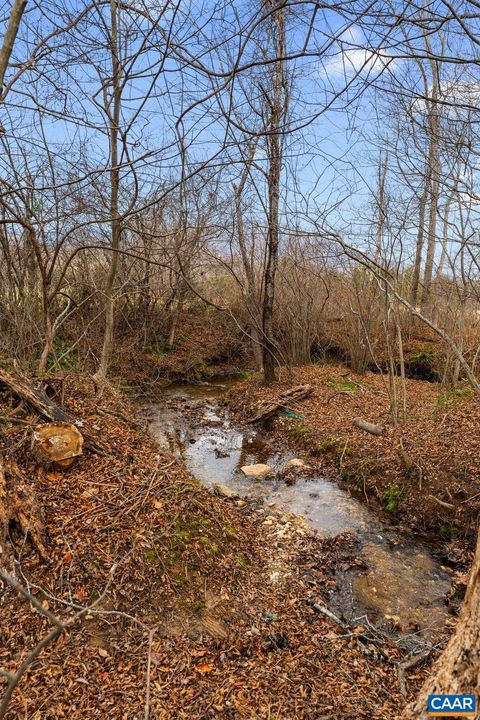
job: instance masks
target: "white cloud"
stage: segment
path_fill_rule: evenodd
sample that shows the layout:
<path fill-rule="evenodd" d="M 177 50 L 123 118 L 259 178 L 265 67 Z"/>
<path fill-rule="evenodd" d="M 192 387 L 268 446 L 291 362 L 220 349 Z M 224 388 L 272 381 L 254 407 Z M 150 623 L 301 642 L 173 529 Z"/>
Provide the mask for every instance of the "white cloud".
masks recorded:
<path fill-rule="evenodd" d="M 357 74 L 379 73 L 393 62 L 384 49 L 367 47 L 361 32 L 356 28 L 351 28 L 341 34 L 336 43 L 332 53 L 322 64 L 322 72 L 331 79 L 340 76 L 349 78 Z"/>

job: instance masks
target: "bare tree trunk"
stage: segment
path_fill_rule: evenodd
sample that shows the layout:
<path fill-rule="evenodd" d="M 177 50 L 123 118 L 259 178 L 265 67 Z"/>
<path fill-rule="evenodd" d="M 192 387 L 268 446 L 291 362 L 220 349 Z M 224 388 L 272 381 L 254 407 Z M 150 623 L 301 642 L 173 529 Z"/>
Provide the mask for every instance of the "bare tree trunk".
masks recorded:
<path fill-rule="evenodd" d="M 395 319 L 397 334 L 397 342 L 399 357 L 400 373 L 402 392 L 402 408 L 403 412 L 402 414 L 403 420 L 406 420 L 408 399 L 407 390 L 403 344 L 402 329 L 397 305 L 395 309 Z"/>
<path fill-rule="evenodd" d="M 384 162 L 380 159 L 378 171 L 379 175 L 378 194 L 378 198 L 377 202 L 378 208 L 378 215 L 376 235 L 376 257 L 380 258 L 382 254 L 382 248 L 383 232 L 386 218 L 385 197 L 385 193 L 386 179 L 388 171 L 388 148 L 387 150 Z"/>
<path fill-rule="evenodd" d="M 442 247 L 441 254 L 437 270 L 437 277 L 440 277 L 443 271 L 444 266 L 447 253 L 447 249 L 449 232 L 449 219 L 451 206 L 454 196 L 456 189 L 456 184 L 455 187 L 455 191 L 449 195 L 445 206 L 443 224 L 442 243 Z"/>
<path fill-rule="evenodd" d="M 111 48 L 112 70 L 113 112 L 109 112 L 109 103 L 106 86 L 104 90 L 104 103 L 109 115 L 110 155 L 111 166 L 110 173 L 110 195 L 111 255 L 105 290 L 105 322 L 104 337 L 99 366 L 95 375 L 96 381 L 100 383 L 105 382 L 112 352 L 114 339 L 115 283 L 118 268 L 121 237 L 121 222 L 119 212 L 119 197 L 120 171 L 118 165 L 118 142 L 121 99 L 120 67 L 118 47 L 118 9 L 116 0 L 111 0 L 110 4 L 111 20 Z"/>
<path fill-rule="evenodd" d="M 427 720 L 427 699 L 429 694 L 480 694 L 480 660 L 479 656 L 480 638 L 480 533 L 479 533 L 476 550 L 467 591 L 458 622 L 453 635 L 442 654 L 435 664 L 432 673 L 423 686 L 415 702 L 408 707 L 406 714 L 402 715 L 402 720 Z"/>
<path fill-rule="evenodd" d="M 276 379 L 275 372 L 277 360 L 277 351 L 274 337 L 273 312 L 275 293 L 275 279 L 278 262 L 279 234 L 279 213 L 280 179 L 282 166 L 283 148 L 282 128 L 286 117 L 288 102 L 284 60 L 279 60 L 274 64 L 273 77 L 273 97 L 269 103 L 270 117 L 267 141 L 268 163 L 268 218 L 266 263 L 264 277 L 263 321 L 264 344 L 263 349 L 263 367 L 264 381 L 267 385 Z M 272 17 L 274 25 L 276 58 L 284 58 L 286 49 L 285 30 L 285 13 L 283 0 L 271 0 L 271 6 L 278 8 Z"/>
<path fill-rule="evenodd" d="M 428 170 L 428 160 L 424 181 L 424 185 L 421 197 L 419 202 L 418 225 L 417 234 L 416 251 L 412 279 L 410 290 L 409 300 L 411 304 L 416 307 L 418 298 L 423 250 L 425 226 L 425 220 L 427 200 L 430 187 L 430 183 L 431 179 Z"/>
<path fill-rule="evenodd" d="M 38 268 L 41 284 L 41 297 L 44 335 L 43 340 L 44 344 L 37 368 L 38 374 L 43 374 L 47 366 L 48 359 L 53 351 L 54 343 L 54 325 L 52 321 L 51 310 L 51 298 L 50 291 L 51 275 L 48 266 L 48 262 L 42 253 L 42 249 L 35 229 L 33 225 L 30 210 L 27 208 L 27 215 L 28 221 L 25 227 L 27 237 L 31 250 L 33 270 L 35 270 L 35 261 Z M 28 292 L 31 293 L 35 290 L 29 282 Z"/>
<path fill-rule="evenodd" d="M 169 348 L 173 348 L 175 341 L 178 322 L 184 306 L 186 297 L 187 287 L 182 278 L 180 278 L 178 287 L 175 290 L 175 296 L 172 303 L 172 315 L 167 343 Z"/>
<path fill-rule="evenodd" d="M 440 87 L 439 70 L 436 62 L 431 62 L 433 80 L 431 97 L 429 101 L 428 124 L 430 139 L 429 155 L 428 159 L 429 167 L 429 174 L 431 178 L 431 186 L 429 202 L 429 210 L 427 252 L 424 274 L 421 305 L 423 314 L 428 308 L 430 299 L 436 243 L 436 230 L 440 184 L 440 150 L 439 146 L 440 120 L 438 101 Z M 431 44 L 426 40 L 428 50 Z"/>
<path fill-rule="evenodd" d="M 256 366 L 260 372 L 263 368 L 263 353 L 261 337 L 261 322 L 260 311 L 257 298 L 253 259 L 249 254 L 245 237 L 245 233 L 242 208 L 242 195 L 248 177 L 255 152 L 255 146 L 253 143 L 250 148 L 247 160 L 238 186 L 234 185 L 233 187 L 235 195 L 235 213 L 238 239 L 246 281 L 244 291 L 245 304 L 249 320 L 249 334 Z"/>
<path fill-rule="evenodd" d="M 44 345 L 41 356 L 39 361 L 37 370 L 39 374 L 43 374 L 46 369 L 48 360 L 54 349 L 54 338 L 53 327 L 48 300 L 44 295 L 43 305 L 44 325 Z"/>
<path fill-rule="evenodd" d="M 8 23 L 0 51 L 0 101 L 1 103 L 5 75 L 13 48 L 23 14 L 27 4 L 27 0 L 15 0 L 12 7 Z"/>

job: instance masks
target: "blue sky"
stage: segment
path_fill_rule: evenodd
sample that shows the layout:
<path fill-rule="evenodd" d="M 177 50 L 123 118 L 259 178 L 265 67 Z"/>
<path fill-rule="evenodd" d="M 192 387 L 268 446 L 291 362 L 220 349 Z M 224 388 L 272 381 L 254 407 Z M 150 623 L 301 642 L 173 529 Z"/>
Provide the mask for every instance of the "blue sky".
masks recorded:
<path fill-rule="evenodd" d="M 354 13 L 362 10 L 360 2 L 317 12 L 305 57 L 297 57 L 287 64 L 295 80 L 291 101 L 291 126 L 299 128 L 286 137 L 283 195 L 283 217 L 285 224 L 303 223 L 308 215 L 326 212 L 333 227 L 361 235 L 369 215 L 375 215 L 374 198 L 379 149 L 376 139 L 378 126 L 388 138 L 391 90 L 408 86 L 408 93 L 421 91 L 420 77 L 412 61 L 400 59 L 407 54 L 400 30 L 392 24 L 380 28 L 372 22 L 360 24 Z M 245 136 L 227 124 L 219 111 L 219 97 L 226 108 L 232 98 L 247 131 L 259 128 L 247 101 L 255 102 L 260 89 L 246 70 L 233 85 L 218 76 L 232 65 L 242 43 L 234 37 L 239 27 L 244 41 L 259 15 L 253 3 L 179 3 L 177 10 L 171 2 L 163 14 L 158 11 L 160 4 L 148 3 L 149 10 L 158 15 L 160 28 L 150 34 L 150 45 L 132 66 L 133 74 L 124 91 L 122 130 L 136 117 L 127 142 L 129 157 L 125 156 L 124 180 L 126 191 L 121 200 L 127 208 L 134 179 L 130 167 L 135 166 L 141 197 L 150 196 L 160 188 L 175 187 L 181 172 L 177 120 L 190 104 L 198 103 L 184 116 L 184 141 L 188 149 L 186 174 L 205 164 L 210 175 L 222 168 L 225 183 L 219 192 L 224 195 L 230 192 L 230 182 L 242 171 L 241 156 L 233 141 Z M 103 25 L 91 15 L 71 33 L 52 40 L 53 53 L 38 62 L 14 87 L 2 112 L 7 141 L 21 166 L 20 150 L 49 186 L 49 166 L 43 148 L 43 137 L 58 162 L 57 176 L 66 181 L 73 175 L 86 175 L 81 188 L 100 209 L 106 200 L 101 185 L 108 180 L 109 163 L 106 116 L 97 104 L 102 80 L 109 76 L 109 58 Z M 39 37 L 62 25 L 85 7 L 85 3 L 63 0 L 63 5 L 49 1 L 29 8 L 14 57 L 17 62 L 26 57 Z M 288 50 L 294 55 L 303 47 L 312 13 L 312 5 L 296 6 L 289 21 Z M 129 53 L 134 54 L 151 24 L 135 15 L 120 13 L 131 36 Z M 258 56 L 258 32 L 244 45 L 240 65 Z M 452 34 L 447 52 L 470 52 L 468 39 Z M 178 50 L 164 54 L 166 33 L 170 32 Z M 409 29 L 411 46 L 421 48 L 423 41 L 416 30 Z M 216 77 L 210 77 L 199 67 L 188 66 L 183 59 L 190 55 L 196 65 L 206 65 Z M 462 73 L 474 82 L 476 65 L 462 67 Z M 255 157 L 260 168 L 265 166 L 265 154 L 260 144 Z M 42 98 L 42 111 L 32 102 L 31 95 Z M 445 66 L 445 77 L 456 72 L 454 64 Z M 263 206 L 257 201 L 255 213 L 260 220 Z M 101 13 L 108 29 L 108 7 Z M 433 35 L 433 47 L 438 50 L 440 39 Z M 136 22 L 141 35 L 132 35 Z M 255 70 L 257 82 L 264 70 Z M 262 194 L 261 175 L 256 176 Z"/>

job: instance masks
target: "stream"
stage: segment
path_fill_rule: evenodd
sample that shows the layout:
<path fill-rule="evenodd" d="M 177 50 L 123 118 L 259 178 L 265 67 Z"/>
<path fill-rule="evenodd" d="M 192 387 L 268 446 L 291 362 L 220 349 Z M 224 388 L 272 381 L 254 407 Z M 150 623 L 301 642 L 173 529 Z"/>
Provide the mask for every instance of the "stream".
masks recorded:
<path fill-rule="evenodd" d="M 435 557 L 429 547 L 410 533 L 393 527 L 365 504 L 353 497 L 334 480 L 323 476 L 305 477 L 299 472 L 296 483 L 288 486 L 283 479 L 268 478 L 260 481 L 245 477 L 239 470 L 245 464 L 266 463 L 278 472 L 294 454 L 278 446 L 264 429 L 252 426 L 238 427 L 220 402 L 232 379 L 208 385 L 172 385 L 164 390 L 160 400 L 147 406 L 150 432 L 162 448 L 169 450 L 182 459 L 190 473 L 207 487 L 220 483 L 231 488 L 242 498 L 253 499 L 268 512 L 273 509 L 303 516 L 307 525 L 322 537 L 331 537 L 347 532 L 355 535 L 359 543 L 356 553 L 366 566 L 367 570 L 338 570 L 333 588 L 329 590 L 328 604 L 333 611 L 351 623 L 368 622 L 384 632 L 392 632 L 392 622 L 403 636 L 419 642 L 436 642 L 441 636 L 448 616 L 445 598 L 450 589 L 450 574 Z"/>

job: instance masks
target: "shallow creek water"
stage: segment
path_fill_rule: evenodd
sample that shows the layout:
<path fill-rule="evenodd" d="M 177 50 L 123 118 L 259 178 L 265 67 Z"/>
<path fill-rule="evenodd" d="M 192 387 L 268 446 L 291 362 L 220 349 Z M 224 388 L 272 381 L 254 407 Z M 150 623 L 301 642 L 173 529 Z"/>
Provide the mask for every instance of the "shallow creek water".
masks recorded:
<path fill-rule="evenodd" d="M 277 471 L 294 455 L 286 449 L 277 450 L 267 432 L 255 427 L 241 428 L 235 425 L 219 402 L 227 386 L 221 383 L 214 385 L 171 385 L 163 393 L 160 401 L 149 406 L 150 432 L 161 446 L 169 449 L 182 459 L 191 473 L 208 488 L 219 482 L 235 490 L 240 497 L 254 498 L 265 507 L 302 515 L 308 525 L 323 537 L 348 532 L 355 534 L 359 541 L 357 553 L 368 569 L 360 571 L 339 571 L 329 599 L 330 608 L 350 621 L 361 622 L 365 619 L 383 629 L 388 629 L 392 623 L 385 615 L 394 616 L 402 633 L 433 642 L 440 634 L 447 618 L 445 599 L 450 587 L 450 576 L 433 555 L 429 547 L 406 532 L 393 528 L 366 505 L 353 497 L 334 480 L 319 476 L 306 478 L 299 474 L 296 484 L 290 485 L 279 479 L 252 480 L 240 473 L 240 466 L 264 462 Z M 190 411 L 193 407 L 200 411 L 201 421 L 192 421 Z"/>

